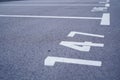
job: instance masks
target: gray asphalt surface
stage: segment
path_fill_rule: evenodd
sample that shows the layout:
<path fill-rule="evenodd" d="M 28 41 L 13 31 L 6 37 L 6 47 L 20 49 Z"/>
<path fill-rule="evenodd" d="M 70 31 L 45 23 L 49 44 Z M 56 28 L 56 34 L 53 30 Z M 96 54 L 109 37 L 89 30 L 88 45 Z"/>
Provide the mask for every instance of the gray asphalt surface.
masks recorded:
<path fill-rule="evenodd" d="M 100 20 L 87 20 L 67 19 L 63 19 L 37 18 L 33 18 L 5 17 L 0 17 L 0 80 L 120 80 L 120 34 L 120 22 L 119 20 L 120 16 L 119 12 L 120 8 L 120 1 L 118 0 L 111 0 L 110 3 L 110 9 L 109 7 L 107 11 L 93 12 L 90 11 L 94 8 L 92 7 L 101 6 L 105 4 L 103 3 L 98 3 L 101 1 L 101 2 L 105 2 L 106 0 L 51 0 L 26 0 L 22 1 L 8 1 L 0 2 L 0 15 L 24 15 L 51 16 L 64 16 L 87 17 L 102 17 L 103 13 L 110 13 L 110 16 L 111 20 L 110 25 L 100 25 Z M 75 64 L 60 63 L 58 62 L 53 66 L 48 66 L 44 65 L 45 58 L 49 56 L 69 58 L 89 60 L 102 61 L 102 65 L 101 67 L 85 65 Z M 70 41 L 79 42 L 90 41 L 94 43 L 103 43 L 105 47 L 92 47 L 89 52 L 86 52 L 75 50 L 58 44 L 62 41 Z M 90 37 L 91 36 L 76 35 L 72 38 L 66 36 L 72 31 L 83 32 L 87 33 L 104 35 L 106 37 L 102 38 Z M 86 6 L 81 6 L 79 5 L 81 4 L 90 4 Z M 58 4 L 60 6 L 58 6 L 54 4 Z M 34 5 L 35 6 L 31 6 L 30 4 Z M 75 6 L 75 5 L 79 4 L 78 6 Z M 74 6 L 70 6 L 70 5 L 74 5 Z"/>

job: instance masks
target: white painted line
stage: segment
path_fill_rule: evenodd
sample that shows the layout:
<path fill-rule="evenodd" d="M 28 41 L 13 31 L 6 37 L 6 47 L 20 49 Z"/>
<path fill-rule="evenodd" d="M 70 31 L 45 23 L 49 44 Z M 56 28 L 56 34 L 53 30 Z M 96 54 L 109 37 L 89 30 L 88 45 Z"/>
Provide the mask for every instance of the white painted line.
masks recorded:
<path fill-rule="evenodd" d="M 106 0 L 107 3 L 111 1 L 110 0 Z"/>
<path fill-rule="evenodd" d="M 77 42 L 65 41 L 61 41 L 60 45 L 64 44 L 75 45 L 90 46 L 99 47 L 104 47 L 104 44 L 100 43 L 94 43 L 86 41 L 84 42 Z"/>
<path fill-rule="evenodd" d="M 36 6 L 34 7 L 39 6 L 105 6 L 101 4 L 102 5 L 94 4 L 0 4 L 0 6 L 9 6 L 7 7 L 12 6 L 10 7 L 14 6 L 18 6 L 22 7 L 29 6 Z"/>
<path fill-rule="evenodd" d="M 94 43 L 86 41 L 84 42 L 80 42 L 66 41 L 62 41 L 58 44 L 69 48 L 71 48 L 75 50 L 87 52 L 89 52 L 91 47 L 93 46 L 94 47 L 104 47 L 104 44 L 100 43 Z"/>
<path fill-rule="evenodd" d="M 81 32 L 71 31 L 68 35 L 68 37 L 73 37 L 77 34 L 88 36 L 95 37 L 104 38 L 104 35 L 94 34 Z"/>
<path fill-rule="evenodd" d="M 101 17 L 70 17 L 70 16 L 0 15 L 0 17 L 9 17 L 9 18 L 52 18 L 52 19 L 76 19 L 76 20 L 86 19 L 86 20 L 89 20 L 90 19 L 90 20 L 101 20 L 101 25 L 110 25 L 110 13 L 104 13 L 101 19 Z M 101 20 L 102 19 L 102 20 Z"/>
<path fill-rule="evenodd" d="M 111 0 L 106 0 L 106 2 L 101 1 L 98 3 L 109 3 L 110 1 Z"/>
<path fill-rule="evenodd" d="M 101 24 L 102 25 L 110 25 L 110 13 L 104 13 L 102 17 Z"/>
<path fill-rule="evenodd" d="M 106 6 L 104 7 L 110 7 L 110 4 L 108 3 L 104 5 Z"/>
<path fill-rule="evenodd" d="M 95 7 L 90 11 L 93 12 L 107 12 L 107 9 L 109 8 L 105 7 Z"/>
<path fill-rule="evenodd" d="M 104 4 L 108 2 L 99 2 L 100 4 Z"/>
<path fill-rule="evenodd" d="M 52 3 L 56 2 L 55 3 L 57 2 L 60 3 L 64 3 L 69 2 L 67 3 L 72 2 L 75 3 L 73 2 L 78 3 L 86 3 L 95 2 L 99 2 L 97 1 L 82 1 L 78 0 L 80 1 L 76 1 L 72 0 L 74 1 L 68 0 L 69 1 L 63 0 L 64 1 L 60 0 L 59 1 L 55 0 L 42 0 L 44 1 L 40 0 L 28 1 L 30 0 L 26 1 L 16 1 L 17 2 L 33 2 L 31 3 L 36 2 L 38 3 L 39 2 L 43 3 L 41 2 L 46 3 L 44 2 L 49 3 L 47 2 Z M 15 1 L 14 1 L 14 2 L 15 2 Z"/>
<path fill-rule="evenodd" d="M 63 41 L 59 44 L 66 47 L 71 48 L 75 50 L 86 52 L 89 52 L 91 47 L 92 46 L 84 45 L 79 45 L 79 43 L 84 43 L 82 44 L 90 43 L 92 42 L 71 42 L 67 41 Z"/>
<path fill-rule="evenodd" d="M 69 1 L 66 1 L 64 0 L 64 1 L 61 1 L 59 0 L 59 1 L 36 1 L 36 0 L 33 1 L 19 1 L 19 2 L 29 3 L 30 2 L 30 3 L 34 3 L 35 1 L 36 3 L 88 3 L 92 1 L 85 1 L 85 2 L 82 1 L 71 1 L 69 0 Z M 18 2 L 18 1 L 17 1 Z"/>
<path fill-rule="evenodd" d="M 55 57 L 49 56 L 45 59 L 44 64 L 46 66 L 54 66 L 56 62 L 64 63 L 75 64 L 86 65 L 90 66 L 94 66 L 101 67 L 102 66 L 102 62 L 100 61 L 87 60 L 81 59 L 77 59 L 69 58 Z"/>
<path fill-rule="evenodd" d="M 60 19 L 88 19 L 86 20 L 90 19 L 94 19 L 92 20 L 97 19 L 98 20 L 102 18 L 98 17 L 77 17 L 63 16 L 40 16 L 26 15 L 0 15 L 0 17 L 5 17 L 18 18 L 47 18 Z"/>

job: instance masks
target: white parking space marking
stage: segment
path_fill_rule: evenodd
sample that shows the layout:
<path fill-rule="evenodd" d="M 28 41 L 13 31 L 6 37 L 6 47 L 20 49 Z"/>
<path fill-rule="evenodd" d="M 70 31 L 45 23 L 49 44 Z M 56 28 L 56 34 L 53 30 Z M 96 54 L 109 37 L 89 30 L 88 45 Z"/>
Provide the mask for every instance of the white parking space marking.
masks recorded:
<path fill-rule="evenodd" d="M 47 18 L 60 19 L 102 19 L 99 17 L 77 17 L 63 16 L 40 16 L 26 15 L 0 15 L 0 17 L 5 17 L 18 18 Z"/>
<path fill-rule="evenodd" d="M 96 66 L 101 67 L 102 66 L 102 62 L 100 61 L 86 60 L 82 59 L 78 59 L 68 58 L 56 57 L 48 56 L 45 60 L 44 65 L 47 66 L 54 66 L 56 62 L 65 63 L 74 64 L 87 65 L 92 66 Z"/>
<path fill-rule="evenodd" d="M 104 1 L 106 2 L 101 1 L 98 3 L 109 3 L 111 1 L 109 0 Z"/>
<path fill-rule="evenodd" d="M 106 7 L 95 7 L 90 11 L 93 12 L 107 12 L 108 8 Z"/>
<path fill-rule="evenodd" d="M 86 41 L 84 42 L 80 42 L 66 41 L 62 41 L 61 40 L 60 45 L 74 49 L 80 51 L 89 52 L 91 47 L 91 46 L 96 47 L 104 47 L 104 44 L 100 43 L 94 43 Z"/>
<path fill-rule="evenodd" d="M 95 37 L 104 38 L 104 35 L 101 35 L 88 33 L 81 32 L 71 31 L 68 35 L 68 37 L 73 37 L 77 34 L 88 36 Z"/>
<path fill-rule="evenodd" d="M 110 25 L 110 13 L 104 13 L 102 17 L 101 24 L 102 25 Z"/>
<path fill-rule="evenodd" d="M 61 0 L 58 1 L 50 1 L 50 0 L 49 1 L 46 1 L 46 0 L 43 1 L 37 1 L 37 0 L 34 0 L 34 1 L 19 1 L 19 2 L 29 3 L 30 2 L 30 3 L 33 3 L 36 2 L 36 3 L 57 3 L 58 2 L 58 3 L 76 3 L 77 2 L 77 3 L 87 3 L 87 2 L 91 2 L 92 3 L 92 2 L 97 2 L 97 1 L 92 1 L 92 2 L 91 1 L 70 1 L 70 0 L 69 1 L 65 1 L 65 0 L 64 1 L 61 1 Z M 18 2 L 18 1 L 17 1 Z"/>
<path fill-rule="evenodd" d="M 108 2 L 110 2 L 110 0 L 105 1 Z"/>
<path fill-rule="evenodd" d="M 104 4 L 41 4 L 43 3 L 39 4 L 38 3 L 36 4 L 0 4 L 0 6 L 19 6 L 23 7 L 28 6 L 104 6 Z"/>
<path fill-rule="evenodd" d="M 80 43 L 84 43 L 82 44 L 88 43 L 92 43 L 90 42 L 72 42 L 66 41 L 62 41 L 60 44 L 60 45 L 74 49 L 80 51 L 89 52 L 91 47 L 87 45 L 80 45 Z"/>
<path fill-rule="evenodd" d="M 104 13 L 101 19 L 101 17 L 69 17 L 69 16 L 33 16 L 33 15 L 0 15 L 0 17 L 11 17 L 11 18 L 53 18 L 53 19 L 78 19 L 79 20 L 79 19 L 86 19 L 86 20 L 89 20 L 90 19 L 90 20 L 101 20 L 101 25 L 110 25 L 110 14 L 109 13 Z M 102 19 L 102 20 L 101 20 Z"/>
<path fill-rule="evenodd" d="M 110 4 L 106 3 L 108 4 L 105 4 L 105 7 L 110 7 Z"/>
<path fill-rule="evenodd" d="M 104 4 L 108 2 L 99 2 L 100 4 Z"/>

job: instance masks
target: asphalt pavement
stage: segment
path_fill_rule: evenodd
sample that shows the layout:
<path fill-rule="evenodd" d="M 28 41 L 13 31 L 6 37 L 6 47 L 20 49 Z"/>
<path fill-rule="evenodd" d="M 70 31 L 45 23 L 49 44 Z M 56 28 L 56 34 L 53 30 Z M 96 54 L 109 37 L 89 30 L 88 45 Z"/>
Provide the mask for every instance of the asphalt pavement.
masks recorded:
<path fill-rule="evenodd" d="M 0 3 L 0 80 L 120 80 L 120 34 L 120 12 L 119 14 L 120 6 L 120 0 L 17 0 L 2 0 Z"/>

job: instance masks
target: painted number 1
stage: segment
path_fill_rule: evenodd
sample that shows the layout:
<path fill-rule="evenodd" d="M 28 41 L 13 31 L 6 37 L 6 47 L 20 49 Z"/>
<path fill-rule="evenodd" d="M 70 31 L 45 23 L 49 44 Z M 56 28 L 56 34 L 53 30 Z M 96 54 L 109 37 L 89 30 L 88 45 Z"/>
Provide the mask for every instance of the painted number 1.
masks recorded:
<path fill-rule="evenodd" d="M 44 65 L 49 66 L 54 66 L 56 62 L 65 63 L 77 64 L 86 65 L 93 66 L 98 66 L 99 67 L 103 64 L 101 63 L 103 62 L 99 61 L 88 60 L 80 59 L 66 58 L 58 57 L 54 57 L 48 56 L 45 60 L 45 61 Z"/>

